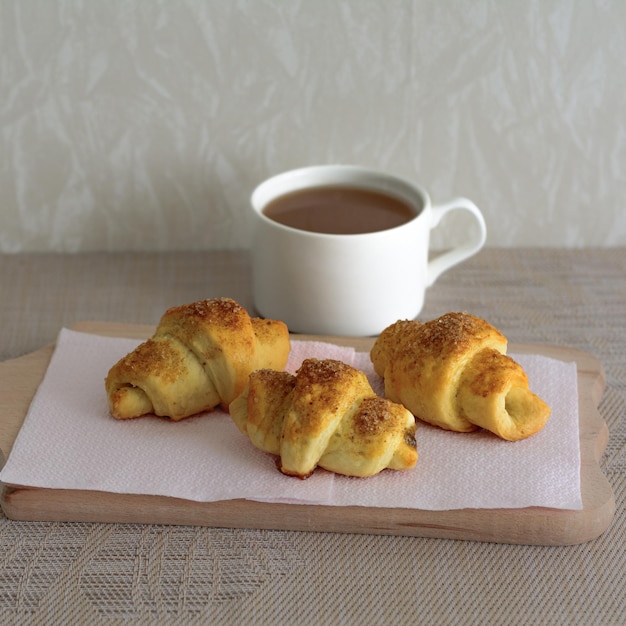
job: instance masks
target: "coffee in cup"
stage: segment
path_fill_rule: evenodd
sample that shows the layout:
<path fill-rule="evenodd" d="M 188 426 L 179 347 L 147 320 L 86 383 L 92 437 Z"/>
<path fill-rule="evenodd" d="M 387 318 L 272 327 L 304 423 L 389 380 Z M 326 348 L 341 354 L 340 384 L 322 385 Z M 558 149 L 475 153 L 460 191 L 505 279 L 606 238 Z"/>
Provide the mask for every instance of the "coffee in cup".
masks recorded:
<path fill-rule="evenodd" d="M 374 190 L 343 186 L 330 186 L 302 189 L 277 197 L 261 210 L 265 216 L 279 223 L 289 227 L 316 233 L 339 235 L 351 235 L 375 232 L 399 226 L 411 220 L 415 215 L 413 208 L 405 202 L 391 195 Z"/>

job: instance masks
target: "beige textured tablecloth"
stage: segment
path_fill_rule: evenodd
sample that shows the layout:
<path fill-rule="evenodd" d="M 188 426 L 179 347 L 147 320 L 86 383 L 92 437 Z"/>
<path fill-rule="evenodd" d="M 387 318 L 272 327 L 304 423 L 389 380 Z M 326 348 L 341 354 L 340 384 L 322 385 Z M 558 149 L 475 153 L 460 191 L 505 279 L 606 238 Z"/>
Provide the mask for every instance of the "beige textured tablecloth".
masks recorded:
<path fill-rule="evenodd" d="M 547 343 L 579 348 L 597 355 L 606 369 L 607 388 L 599 408 L 611 431 L 610 441 L 601 465 L 615 492 L 617 512 L 612 526 L 599 539 L 573 547 L 519 546 L 399 537 L 134 525 L 12 522 L 0 516 L 0 623 L 183 624 L 615 624 L 626 623 L 626 297 L 626 248 L 605 250 L 486 249 L 469 262 L 448 272 L 429 290 L 421 319 L 431 318 L 451 310 L 468 310 L 489 320 L 515 342 Z M 207 297 L 228 295 L 251 308 L 248 256 L 243 252 L 208 253 L 47 255 L 0 256 L 0 361 L 16 357 L 53 342 L 60 328 L 82 320 L 95 320 L 154 324 L 168 306 Z"/>

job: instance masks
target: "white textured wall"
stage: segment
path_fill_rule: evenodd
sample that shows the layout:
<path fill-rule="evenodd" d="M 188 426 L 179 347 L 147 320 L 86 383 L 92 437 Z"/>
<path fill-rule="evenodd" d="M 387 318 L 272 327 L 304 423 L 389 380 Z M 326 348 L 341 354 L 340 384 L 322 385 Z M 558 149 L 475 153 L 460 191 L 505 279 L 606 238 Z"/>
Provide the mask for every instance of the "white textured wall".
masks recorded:
<path fill-rule="evenodd" d="M 612 0 L 195 0 L 0 0 L 0 251 L 132 249 L 190 249 L 240 247 L 249 243 L 248 196 L 254 185 L 265 177 L 291 167 L 328 162 L 364 164 L 414 178 L 428 186 L 435 201 L 466 194 L 484 210 L 489 230 L 488 245 L 607 246 L 626 244 L 626 1 Z"/>

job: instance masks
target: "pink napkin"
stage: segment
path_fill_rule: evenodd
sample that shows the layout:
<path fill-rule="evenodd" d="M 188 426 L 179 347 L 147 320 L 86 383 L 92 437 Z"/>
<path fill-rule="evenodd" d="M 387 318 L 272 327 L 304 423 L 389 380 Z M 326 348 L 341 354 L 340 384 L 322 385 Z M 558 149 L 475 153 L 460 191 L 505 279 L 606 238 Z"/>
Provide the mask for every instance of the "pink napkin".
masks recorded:
<path fill-rule="evenodd" d="M 120 493 L 164 495 L 205 502 L 238 498 L 272 502 L 414 508 L 428 510 L 471 508 L 518 508 L 537 506 L 581 510 L 577 385 L 576 365 L 534 355 L 513 355 L 528 372 L 531 388 L 552 406 L 552 415 L 544 430 L 526 441 L 507 443 L 488 433 L 454 434 L 420 423 L 417 434 L 419 459 L 415 469 L 404 472 L 385 471 L 368 479 L 342 477 L 319 469 L 306 481 L 282 476 L 271 457 L 255 449 L 227 415 L 219 410 L 175 423 L 154 416 L 118 422 L 109 415 L 103 380 L 112 364 L 139 344 L 136 340 L 109 338 L 63 329 L 59 335 L 55 352 L 0 477 L 4 483 L 46 488 L 79 489 Z M 294 372 L 305 357 L 335 358 L 364 370 L 376 391 L 382 392 L 381 380 L 373 371 L 368 354 L 331 344 L 293 341 L 287 370 Z"/>

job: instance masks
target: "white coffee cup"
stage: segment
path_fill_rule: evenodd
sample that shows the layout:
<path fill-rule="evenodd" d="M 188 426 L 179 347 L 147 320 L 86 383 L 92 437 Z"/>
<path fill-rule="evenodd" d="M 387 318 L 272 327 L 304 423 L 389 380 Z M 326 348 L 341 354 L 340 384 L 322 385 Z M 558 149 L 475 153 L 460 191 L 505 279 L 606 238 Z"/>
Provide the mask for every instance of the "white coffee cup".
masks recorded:
<path fill-rule="evenodd" d="M 462 197 L 433 207 L 427 192 L 415 183 L 372 169 L 345 165 L 321 165 L 292 170 L 270 178 L 256 188 L 251 197 L 255 223 L 251 252 L 253 297 L 257 312 L 264 317 L 283 320 L 292 332 L 323 335 L 360 336 L 376 335 L 389 325 L 400 319 L 414 319 L 422 309 L 426 288 L 431 286 L 443 272 L 478 252 L 486 241 L 486 227 L 482 214 L 473 202 Z M 401 201 L 411 208 L 411 216 L 401 225 L 383 230 L 358 234 L 327 234 L 286 226 L 265 215 L 264 210 L 269 204 L 289 193 L 322 187 L 361 189 L 384 194 Z M 447 212 L 464 210 L 473 216 L 478 227 L 463 243 L 429 260 L 430 234 Z"/>

